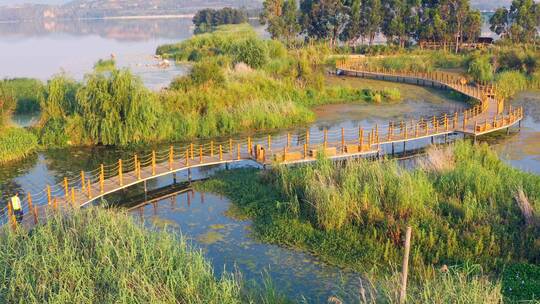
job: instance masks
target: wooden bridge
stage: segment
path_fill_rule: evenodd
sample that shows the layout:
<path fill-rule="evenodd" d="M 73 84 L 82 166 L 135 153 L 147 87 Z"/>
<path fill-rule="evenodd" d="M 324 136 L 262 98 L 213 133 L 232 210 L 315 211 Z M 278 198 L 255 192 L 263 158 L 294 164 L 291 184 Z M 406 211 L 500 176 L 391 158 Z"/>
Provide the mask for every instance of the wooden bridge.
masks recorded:
<path fill-rule="evenodd" d="M 81 171 L 79 176 L 66 177 L 61 183 L 27 193 L 21 200 L 25 214 L 23 225 L 34 225 L 44 218 L 49 210 L 63 210 L 82 207 L 107 195 L 159 177 L 187 170 L 191 177 L 191 169 L 251 160 L 265 166 L 277 163 L 290 164 L 314 161 L 321 152 L 331 159 L 362 157 L 379 154 L 382 146 L 402 142 L 407 142 L 436 136 L 460 133 L 476 136 L 507 128 L 521 121 L 523 114 L 523 108 L 505 107 L 503 100 L 497 97 L 496 88 L 472 85 L 464 78 L 458 75 L 440 72 L 402 72 L 370 68 L 368 62 L 358 59 L 349 59 L 336 62 L 337 74 L 360 77 L 367 77 L 454 90 L 475 100 L 477 104 L 471 108 L 451 113 L 408 121 L 390 122 L 385 125 L 374 125 L 369 128 L 343 129 L 335 131 L 324 130 L 317 133 L 309 131 L 275 137 L 270 135 L 249 137 L 222 141 L 210 141 L 204 144 L 188 144 L 177 146 L 170 146 L 166 151 L 153 151 L 147 155 L 134 155 L 129 159 L 121 159 L 114 163 L 101 165 L 92 171 Z M 0 221 L 17 226 L 10 204 L 1 213 Z"/>

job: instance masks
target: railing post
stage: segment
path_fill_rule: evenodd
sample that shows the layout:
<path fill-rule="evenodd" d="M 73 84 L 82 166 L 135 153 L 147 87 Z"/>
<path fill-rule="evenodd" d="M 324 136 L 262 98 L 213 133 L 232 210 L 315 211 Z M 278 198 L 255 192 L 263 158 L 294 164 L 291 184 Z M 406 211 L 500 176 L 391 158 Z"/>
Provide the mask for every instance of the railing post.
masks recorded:
<path fill-rule="evenodd" d="M 271 140 L 271 135 L 268 135 L 267 143 L 267 147 L 268 151 L 270 151 L 272 147 Z"/>
<path fill-rule="evenodd" d="M 219 160 L 222 161 L 223 161 L 223 153 L 222 146 L 220 143 L 219 148 Z"/>
<path fill-rule="evenodd" d="M 247 140 L 247 152 L 250 156 L 252 155 L 251 151 L 252 153 L 251 146 L 251 137 L 248 137 Z"/>
<path fill-rule="evenodd" d="M 305 141 L 308 147 L 309 147 L 310 143 L 310 132 L 309 128 L 306 132 L 306 136 Z"/>
<path fill-rule="evenodd" d="M 88 198 L 92 198 L 92 194 L 91 187 L 90 179 L 87 179 L 87 192 Z"/>
<path fill-rule="evenodd" d="M 64 186 L 64 190 L 66 202 L 68 200 L 69 196 L 68 181 L 67 177 L 64 177 L 64 182 L 63 180 Z"/>
<path fill-rule="evenodd" d="M 287 133 L 287 148 L 290 148 L 291 142 L 291 134 L 289 133 Z"/>
<path fill-rule="evenodd" d="M 172 171 L 173 169 L 174 150 L 173 146 L 170 146 L 169 151 L 169 171 Z"/>
<path fill-rule="evenodd" d="M 341 147 L 342 153 L 345 153 L 345 138 L 344 129 L 342 126 L 341 131 Z"/>
<path fill-rule="evenodd" d="M 237 160 L 241 160 L 241 150 L 240 152 L 241 147 L 239 143 L 237 145 Z"/>
<path fill-rule="evenodd" d="M 17 226 L 16 216 L 15 218 L 14 214 L 13 209 L 11 201 L 9 201 L 8 204 L 8 213 L 9 221 L 11 222 L 11 226 L 13 230 L 15 230 Z"/>
<path fill-rule="evenodd" d="M 71 202 L 73 207 L 75 207 L 75 189 L 73 188 L 71 188 Z"/>
<path fill-rule="evenodd" d="M 326 150 L 327 146 L 327 129 L 325 128 L 324 130 L 323 149 Z"/>
<path fill-rule="evenodd" d="M 231 159 L 232 160 L 234 156 L 233 147 L 233 140 L 231 139 L 229 139 L 229 151 Z"/>
<path fill-rule="evenodd" d="M 100 193 L 103 194 L 104 192 L 104 166 L 102 163 L 100 166 Z M 82 180 L 83 185 L 85 184 L 83 179 L 83 182 Z"/>
<path fill-rule="evenodd" d="M 152 152 L 151 164 L 152 168 L 152 176 L 155 176 L 156 174 L 156 153 L 154 149 Z M 193 155 L 192 154 L 192 157 L 193 159 Z M 193 153 L 193 151 L 191 152 Z"/>
<path fill-rule="evenodd" d="M 32 212 L 34 220 L 34 224 L 37 225 L 38 223 L 38 218 L 39 220 L 38 213 L 38 209 L 35 205 L 31 210 L 28 211 Z"/>
<path fill-rule="evenodd" d="M 359 134 L 358 141 L 359 147 L 359 151 L 362 152 L 364 144 L 364 131 L 362 127 L 359 127 Z"/>
<path fill-rule="evenodd" d="M 32 210 L 33 206 L 32 197 L 30 192 L 27 193 L 28 209 L 31 210 Z"/>
<path fill-rule="evenodd" d="M 82 169 L 80 175 L 81 179 L 81 185 L 83 191 L 85 186 L 84 182 L 85 178 L 85 173 Z"/>
<path fill-rule="evenodd" d="M 203 162 L 203 147 L 204 146 L 200 145 L 199 150 L 199 161 L 201 165 Z"/>
<path fill-rule="evenodd" d="M 48 205 L 50 206 L 52 202 L 51 192 L 51 188 L 50 185 L 47 185 L 46 189 L 47 193 L 47 197 Z M 84 181 L 83 182 L 84 184 Z"/>
<path fill-rule="evenodd" d="M 186 149 L 185 158 L 185 165 L 186 167 L 189 166 L 189 160 L 190 156 L 189 153 L 189 149 Z"/>
<path fill-rule="evenodd" d="M 307 157 L 307 152 L 308 148 L 307 150 L 307 144 L 304 144 L 304 159 L 308 158 Z"/>
<path fill-rule="evenodd" d="M 119 159 L 118 162 L 118 174 L 120 186 L 123 186 L 123 172 L 122 163 L 122 159 Z"/>
<path fill-rule="evenodd" d="M 210 146 L 210 157 L 213 158 L 214 156 L 214 143 L 215 142 L 211 141 Z"/>

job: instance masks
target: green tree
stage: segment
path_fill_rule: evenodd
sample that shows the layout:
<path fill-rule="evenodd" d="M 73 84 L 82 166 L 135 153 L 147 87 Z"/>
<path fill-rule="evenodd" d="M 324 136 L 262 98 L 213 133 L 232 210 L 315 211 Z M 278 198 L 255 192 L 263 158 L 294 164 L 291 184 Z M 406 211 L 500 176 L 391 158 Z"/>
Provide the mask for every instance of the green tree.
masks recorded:
<path fill-rule="evenodd" d="M 509 9 L 503 7 L 498 9 L 490 19 L 490 29 L 499 35 L 514 42 L 534 42 L 538 35 L 537 27 L 540 26 L 540 4 L 535 3 L 533 0 L 513 0 Z"/>
<path fill-rule="evenodd" d="M 483 21 L 483 19 L 480 11 L 476 10 L 472 10 L 474 11 L 470 11 L 465 22 L 465 27 L 463 35 L 464 40 L 469 42 L 473 42 L 477 40 L 481 33 L 481 29 Z"/>
<path fill-rule="evenodd" d="M 263 11 L 260 16 L 260 22 L 264 25 L 268 25 L 267 29 L 273 39 L 278 39 L 283 40 L 288 44 L 293 40 L 294 40 L 301 30 L 301 28 L 298 19 L 298 9 L 296 0 L 265 0 L 263 3 Z"/>
<path fill-rule="evenodd" d="M 328 40 L 331 46 L 336 45 L 339 38 L 349 23 L 349 7 L 346 6 L 342 0 L 320 0 L 316 1 L 310 0 L 306 0 L 301 2 L 300 6 L 302 15 L 301 19 L 304 33 L 309 37 L 322 40 Z"/>
<path fill-rule="evenodd" d="M 420 5 L 420 0 L 382 0 L 383 13 L 382 32 L 390 43 L 397 42 L 402 47 L 404 47 L 406 43 L 411 37 L 416 30 L 418 25 L 418 9 Z"/>
<path fill-rule="evenodd" d="M 349 18 L 348 23 L 341 35 L 340 39 L 348 42 L 353 45 L 361 36 L 362 31 L 361 30 L 361 10 L 362 0 L 349 0 L 345 1 L 345 5 L 349 8 Z"/>
<path fill-rule="evenodd" d="M 372 44 L 377 34 L 380 32 L 383 19 L 382 7 L 381 0 L 363 0 L 361 8 L 361 24 L 363 36 L 368 38 L 369 44 Z"/>

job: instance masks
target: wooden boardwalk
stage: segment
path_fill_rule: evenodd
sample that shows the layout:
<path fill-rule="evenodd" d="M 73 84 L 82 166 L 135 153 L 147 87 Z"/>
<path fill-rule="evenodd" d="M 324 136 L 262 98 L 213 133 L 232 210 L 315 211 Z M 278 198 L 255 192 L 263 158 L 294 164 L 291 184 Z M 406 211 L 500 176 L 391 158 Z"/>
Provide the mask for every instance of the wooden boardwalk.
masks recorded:
<path fill-rule="evenodd" d="M 453 90 L 476 100 L 478 105 L 461 111 L 407 121 L 390 122 L 385 125 L 375 125 L 368 128 L 343 129 L 335 131 L 324 130 L 316 134 L 312 132 L 289 134 L 274 138 L 270 135 L 250 137 L 219 142 L 212 141 L 201 145 L 190 144 L 179 146 L 171 146 L 167 151 L 154 151 L 148 155 L 141 156 L 135 155 L 129 159 L 119 160 L 115 163 L 101 166 L 92 171 L 82 171 L 78 177 L 67 177 L 61 183 L 28 193 L 22 199 L 25 215 L 23 224 L 31 226 L 45 217 L 50 210 L 66 210 L 83 207 L 107 195 L 159 177 L 185 171 L 191 176 L 191 169 L 203 167 L 207 167 L 251 160 L 265 166 L 277 163 L 286 164 L 295 164 L 314 161 L 321 150 L 331 159 L 362 157 L 378 154 L 383 146 L 456 133 L 461 133 L 476 136 L 507 128 L 521 121 L 523 114 L 523 108 L 505 107 L 503 100 L 497 98 L 496 88 L 471 85 L 467 80 L 457 75 L 439 72 L 426 73 L 416 72 L 400 72 L 376 69 L 371 69 L 366 61 L 349 59 L 337 62 L 337 73 L 349 76 L 374 78 Z M 1 222 L 16 225 L 9 203 L 1 215 Z"/>

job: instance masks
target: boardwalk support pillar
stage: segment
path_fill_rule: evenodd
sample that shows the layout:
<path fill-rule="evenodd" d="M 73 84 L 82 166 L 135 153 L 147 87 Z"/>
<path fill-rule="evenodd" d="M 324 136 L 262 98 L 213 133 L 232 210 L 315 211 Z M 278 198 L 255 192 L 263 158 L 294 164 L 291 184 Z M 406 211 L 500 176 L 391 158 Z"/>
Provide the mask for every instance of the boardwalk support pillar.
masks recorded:
<path fill-rule="evenodd" d="M 188 168 L 188 182 L 191 183 L 192 181 L 192 175 L 191 168 Z"/>

